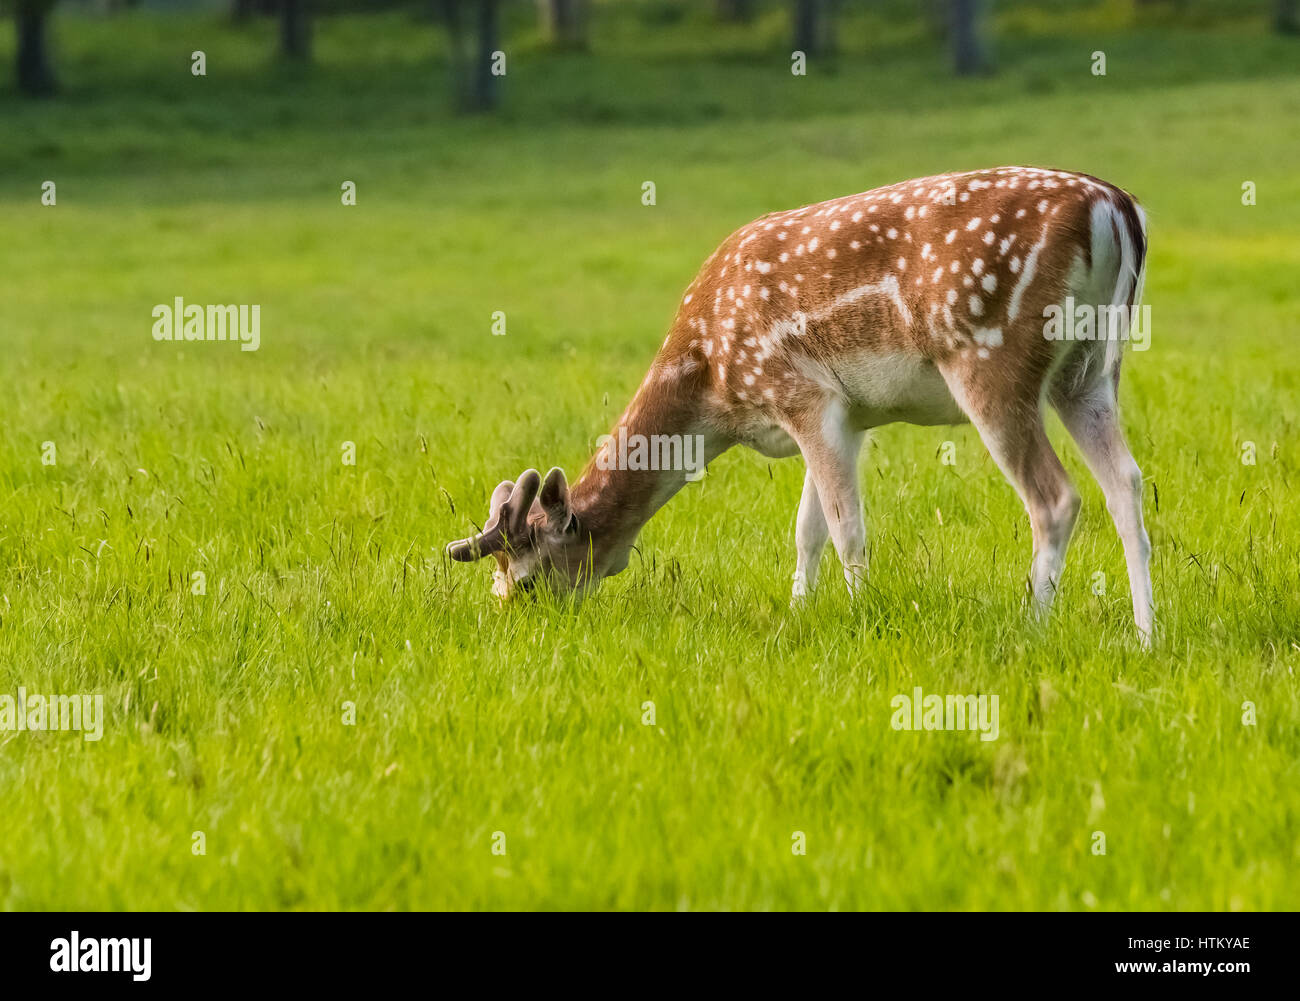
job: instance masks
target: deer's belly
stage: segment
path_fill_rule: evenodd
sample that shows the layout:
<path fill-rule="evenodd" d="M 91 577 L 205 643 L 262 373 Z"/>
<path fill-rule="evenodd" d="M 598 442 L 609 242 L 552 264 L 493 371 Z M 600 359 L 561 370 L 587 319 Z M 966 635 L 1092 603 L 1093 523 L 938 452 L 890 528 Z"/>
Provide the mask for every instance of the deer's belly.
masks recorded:
<path fill-rule="evenodd" d="M 935 365 L 927 359 L 913 355 L 872 353 L 838 361 L 834 367 L 836 376 L 848 395 L 850 416 L 854 423 L 864 428 L 900 421 L 920 425 L 935 425 L 963 423 L 967 420 Z"/>
<path fill-rule="evenodd" d="M 775 424 L 767 424 L 749 428 L 742 438 L 744 444 L 769 458 L 784 458 L 799 454 L 798 444 L 787 432 Z"/>

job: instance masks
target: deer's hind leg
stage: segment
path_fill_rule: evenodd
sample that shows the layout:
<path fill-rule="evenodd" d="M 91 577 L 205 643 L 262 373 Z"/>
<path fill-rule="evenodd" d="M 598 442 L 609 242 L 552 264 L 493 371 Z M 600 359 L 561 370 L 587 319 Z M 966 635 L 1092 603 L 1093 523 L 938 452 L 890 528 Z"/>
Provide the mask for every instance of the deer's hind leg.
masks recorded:
<path fill-rule="evenodd" d="M 1129 449 L 1120 426 L 1116 396 L 1117 373 L 1101 371 L 1099 366 L 1083 378 L 1060 378 L 1054 382 L 1051 401 L 1066 428 L 1078 446 L 1089 468 L 1103 491 L 1108 509 L 1123 545 L 1130 584 L 1134 618 L 1141 642 L 1149 646 L 1154 628 L 1154 602 L 1149 568 L 1150 544 L 1144 525 L 1142 508 L 1143 476 Z"/>
<path fill-rule="evenodd" d="M 993 363 L 970 352 L 939 365 L 955 400 L 971 420 L 995 462 L 1018 493 L 1029 515 L 1033 544 L 1029 588 L 1035 613 L 1042 618 L 1049 612 L 1059 584 L 1066 553 L 1079 510 L 1080 498 L 1046 435 L 1042 405 L 1042 384 L 1048 364 L 1044 364 L 1041 376 L 1034 372 L 1028 379 L 1022 371 L 1014 383 L 995 384 L 990 377 L 996 370 Z"/>

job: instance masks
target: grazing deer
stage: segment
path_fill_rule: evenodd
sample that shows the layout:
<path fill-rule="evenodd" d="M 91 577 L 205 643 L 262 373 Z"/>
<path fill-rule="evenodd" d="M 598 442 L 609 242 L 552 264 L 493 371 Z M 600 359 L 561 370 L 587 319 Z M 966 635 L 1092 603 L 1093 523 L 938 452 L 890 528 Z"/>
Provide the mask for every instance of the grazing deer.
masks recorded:
<path fill-rule="evenodd" d="M 802 453 L 807 470 L 797 517 L 794 602 L 813 589 L 828 533 L 852 590 L 866 573 L 866 535 L 856 465 L 866 429 L 896 421 L 930 426 L 970 421 L 1027 508 L 1034 542 L 1029 587 L 1035 609 L 1045 615 L 1054 597 L 1080 501 L 1044 430 L 1044 402 L 1055 408 L 1099 483 L 1125 550 L 1137 632 L 1147 642 L 1154 628 L 1148 540 L 1142 517 L 1142 477 L 1119 428 L 1117 397 L 1122 344 L 1143 286 L 1146 250 L 1145 215 L 1130 194 L 1083 174 L 1026 167 L 1006 167 L 918 179 L 760 218 L 735 232 L 713 253 L 687 289 L 667 338 L 627 410 L 571 489 L 557 467 L 543 479 L 534 469 L 496 486 L 483 532 L 447 547 L 453 560 L 496 557 L 494 592 L 503 597 L 543 579 L 559 591 L 582 590 L 623 569 L 642 525 L 693 476 L 682 462 L 656 461 L 653 445 L 699 437 L 704 463 L 738 442 L 774 458 Z M 1110 321 L 1092 340 L 1057 340 L 1046 330 L 1044 317 L 1068 299 L 1096 305 Z M 650 460 L 625 461 L 622 439 L 652 442 Z"/>

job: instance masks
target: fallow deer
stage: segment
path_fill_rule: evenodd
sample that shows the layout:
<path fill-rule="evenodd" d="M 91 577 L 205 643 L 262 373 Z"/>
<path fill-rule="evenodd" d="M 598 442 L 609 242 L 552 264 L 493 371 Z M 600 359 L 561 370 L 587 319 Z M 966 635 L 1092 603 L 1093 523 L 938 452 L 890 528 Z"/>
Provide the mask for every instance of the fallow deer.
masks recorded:
<path fill-rule="evenodd" d="M 866 574 L 866 534 L 856 465 L 866 430 L 895 421 L 934 426 L 970 421 L 1026 506 L 1032 530 L 1033 552 L 1028 584 L 1034 609 L 1045 615 L 1053 599 L 1081 500 L 1044 433 L 1044 405 L 1055 408 L 1098 482 L 1124 547 L 1137 632 L 1148 643 L 1154 626 L 1148 539 L 1142 519 L 1143 478 L 1120 429 L 1117 400 L 1122 344 L 1144 283 L 1146 216 L 1130 194 L 1086 174 L 1026 167 L 1004 167 L 917 179 L 760 218 L 733 233 L 711 255 L 684 293 L 673 326 L 615 431 L 663 443 L 700 435 L 705 463 L 739 442 L 775 458 L 802 453 L 807 470 L 796 522 L 795 603 L 813 589 L 828 533 L 852 590 Z M 543 580 L 558 591 L 584 590 L 624 568 L 642 525 L 692 477 L 688 468 L 619 468 L 609 436 L 571 488 L 558 467 L 542 478 L 534 469 L 496 487 L 483 531 L 447 547 L 453 560 L 496 559 L 493 591 L 503 597 Z M 1044 316 L 1068 299 L 1099 306 L 1114 321 L 1093 340 L 1056 340 L 1045 333 Z"/>

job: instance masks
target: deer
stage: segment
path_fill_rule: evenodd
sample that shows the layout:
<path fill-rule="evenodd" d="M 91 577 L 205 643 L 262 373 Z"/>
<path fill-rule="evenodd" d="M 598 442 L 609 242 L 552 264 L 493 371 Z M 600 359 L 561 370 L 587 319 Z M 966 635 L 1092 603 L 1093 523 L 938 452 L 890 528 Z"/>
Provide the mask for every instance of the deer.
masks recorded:
<path fill-rule="evenodd" d="M 700 471 L 681 461 L 677 439 L 697 441 L 697 467 L 741 443 L 772 459 L 802 454 L 806 471 L 796 518 L 792 606 L 804 603 L 815 587 L 829 536 L 851 592 L 861 588 L 867 576 L 867 534 L 857 464 L 867 431 L 891 422 L 933 426 L 970 423 L 1027 510 L 1033 540 L 1027 587 L 1031 614 L 1041 621 L 1051 609 L 1080 506 L 1080 496 L 1048 439 L 1044 420 L 1047 406 L 1055 410 L 1098 484 L 1123 547 L 1138 639 L 1149 646 L 1155 626 L 1148 537 L 1142 516 L 1143 477 L 1120 428 L 1118 393 L 1122 350 L 1145 282 L 1146 214 L 1131 194 L 1092 175 L 1016 165 L 924 177 L 761 217 L 732 233 L 708 258 L 683 294 L 670 330 L 633 398 L 572 487 L 558 466 L 543 476 L 534 468 L 494 488 L 483 530 L 447 546 L 448 557 L 460 563 L 494 557 L 493 593 L 504 599 L 543 584 L 559 594 L 584 593 L 625 568 L 642 526 Z M 1097 304 L 1109 321 L 1090 338 L 1060 339 L 1047 332 L 1044 317 L 1068 301 Z M 628 459 L 620 441 L 657 441 L 661 455 Z"/>

